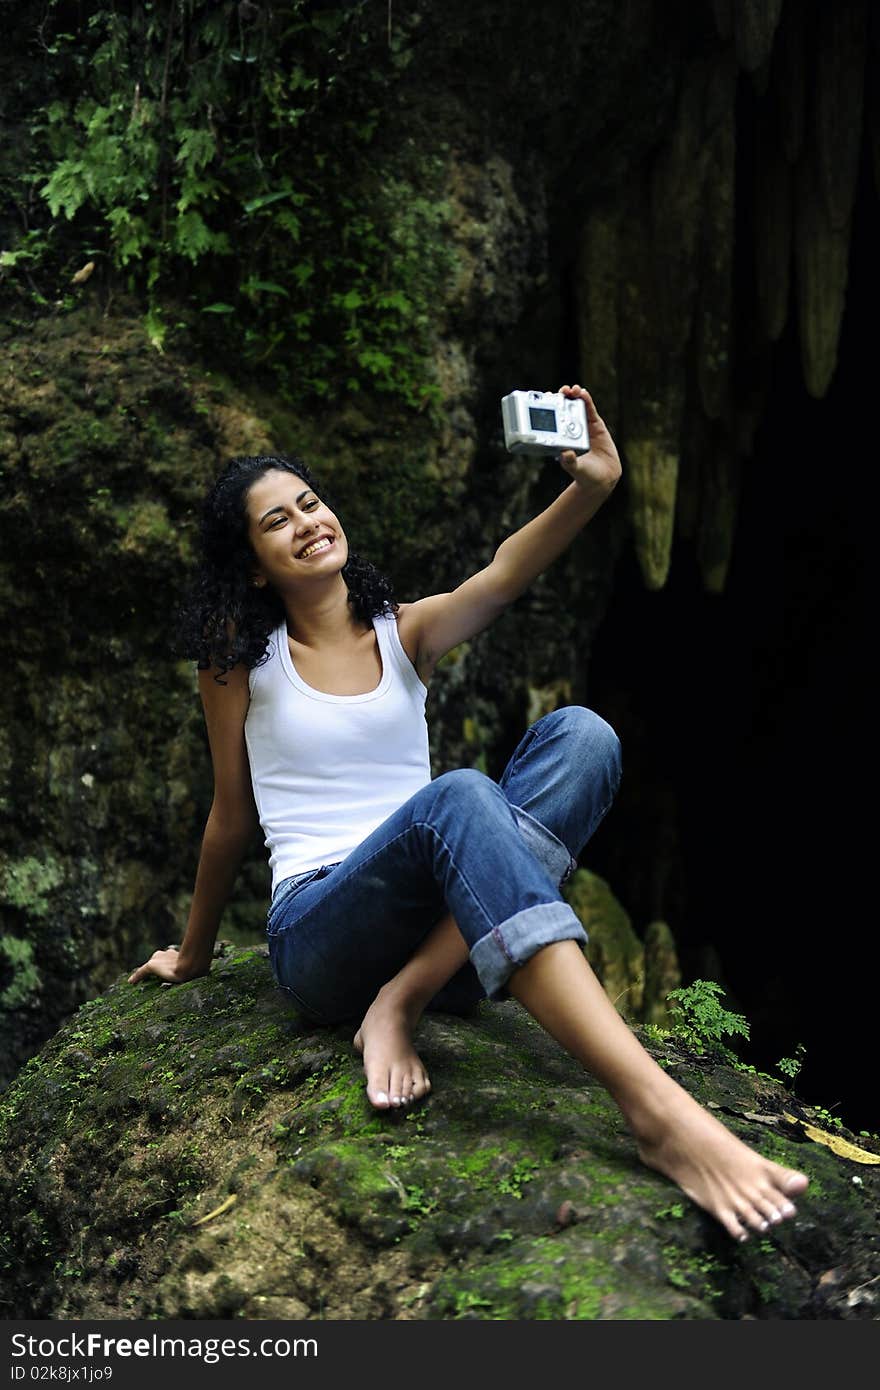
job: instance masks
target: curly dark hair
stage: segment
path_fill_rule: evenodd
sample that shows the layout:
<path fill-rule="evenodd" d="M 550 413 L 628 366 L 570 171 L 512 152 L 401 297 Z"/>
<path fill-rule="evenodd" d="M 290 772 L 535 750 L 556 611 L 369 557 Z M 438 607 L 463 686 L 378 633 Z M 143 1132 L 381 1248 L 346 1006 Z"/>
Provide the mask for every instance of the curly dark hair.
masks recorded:
<path fill-rule="evenodd" d="M 255 557 L 247 535 L 247 495 L 252 485 L 269 469 L 294 473 L 335 512 L 337 507 L 306 465 L 295 455 L 234 457 L 209 490 L 202 505 L 199 564 L 177 615 L 175 648 L 180 656 L 195 659 L 200 670 L 218 667 L 217 681 L 240 662 L 250 670 L 266 661 L 269 637 L 286 615 L 280 595 L 269 585 L 259 589 L 252 582 Z M 368 562 L 351 552 L 341 572 L 356 617 L 367 624 L 374 616 L 399 610 L 390 581 Z"/>

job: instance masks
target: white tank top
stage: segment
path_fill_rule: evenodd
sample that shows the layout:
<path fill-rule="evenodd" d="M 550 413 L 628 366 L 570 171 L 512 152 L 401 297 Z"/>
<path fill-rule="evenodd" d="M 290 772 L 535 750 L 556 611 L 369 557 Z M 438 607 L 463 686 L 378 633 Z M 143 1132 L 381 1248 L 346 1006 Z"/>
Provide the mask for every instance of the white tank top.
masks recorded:
<path fill-rule="evenodd" d="M 356 695 L 337 695 L 318 691 L 302 680 L 293 663 L 284 621 L 270 637 L 267 661 L 249 672 L 250 703 L 244 726 L 254 794 L 272 873 L 272 893 L 282 879 L 344 859 L 362 840 L 432 778 L 425 708 L 427 691 L 401 645 L 395 615 L 388 613 L 373 618 L 382 664 L 382 677 L 374 690 Z"/>

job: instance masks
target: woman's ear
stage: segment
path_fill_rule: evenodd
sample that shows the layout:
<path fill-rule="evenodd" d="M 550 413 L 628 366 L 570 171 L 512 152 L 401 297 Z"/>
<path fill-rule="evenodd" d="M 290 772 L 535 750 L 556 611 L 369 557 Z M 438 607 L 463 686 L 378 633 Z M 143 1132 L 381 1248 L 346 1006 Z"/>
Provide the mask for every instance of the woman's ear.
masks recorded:
<path fill-rule="evenodd" d="M 264 588 L 268 582 L 262 574 L 257 573 L 252 578 L 251 582 L 254 587 Z"/>

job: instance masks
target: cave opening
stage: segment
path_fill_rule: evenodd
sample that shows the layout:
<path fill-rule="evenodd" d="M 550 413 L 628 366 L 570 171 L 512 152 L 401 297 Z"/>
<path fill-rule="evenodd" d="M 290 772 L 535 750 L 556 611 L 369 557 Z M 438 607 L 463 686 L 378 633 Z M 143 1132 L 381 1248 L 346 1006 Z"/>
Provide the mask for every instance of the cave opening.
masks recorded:
<path fill-rule="evenodd" d="M 684 979 L 718 978 L 752 1027 L 746 1059 L 767 1072 L 802 1043 L 807 1055 L 795 1092 L 811 1104 L 825 1106 L 854 1131 L 880 1129 L 873 1072 L 873 1000 L 877 953 L 871 891 L 870 798 L 875 739 L 869 714 L 868 573 L 871 464 L 877 455 L 871 344 L 876 331 L 878 208 L 869 144 L 866 138 L 854 208 L 847 294 L 835 374 L 823 400 L 810 398 L 803 383 L 794 288 L 785 331 L 772 348 L 770 386 L 751 457 L 746 460 L 730 567 L 723 594 L 705 593 L 692 543 L 676 534 L 668 582 L 660 592 L 646 591 L 631 541 L 620 555 L 609 608 L 591 653 L 588 703 L 611 721 L 622 738 L 624 774 L 618 801 L 589 844 L 583 862 L 611 883 L 641 936 L 653 918 L 668 920 L 677 940 Z M 750 237 L 754 103 L 745 80 L 738 117 L 736 292 L 752 275 Z"/>

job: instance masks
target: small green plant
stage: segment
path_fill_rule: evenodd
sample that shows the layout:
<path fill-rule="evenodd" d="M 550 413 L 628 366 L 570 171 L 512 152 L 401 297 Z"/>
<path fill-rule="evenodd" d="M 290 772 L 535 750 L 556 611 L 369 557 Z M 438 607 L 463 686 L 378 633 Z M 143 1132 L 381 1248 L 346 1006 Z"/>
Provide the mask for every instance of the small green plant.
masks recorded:
<path fill-rule="evenodd" d="M 642 1028 L 643 1036 L 652 1042 L 660 1044 L 666 1040 L 671 1034 L 671 1030 L 656 1023 L 648 1022 Z"/>
<path fill-rule="evenodd" d="M 839 1117 L 832 1115 L 828 1108 L 821 1107 L 812 1107 L 812 1114 L 819 1126 L 832 1127 L 839 1130 L 844 1128 L 843 1122 Z"/>
<path fill-rule="evenodd" d="M 685 1212 L 683 1203 L 675 1202 L 658 1209 L 654 1214 L 655 1219 L 683 1219 Z"/>
<path fill-rule="evenodd" d="M 437 1199 L 426 1195 L 424 1188 L 418 1185 L 411 1184 L 406 1186 L 405 1192 L 406 1194 L 404 1204 L 405 1209 L 418 1215 L 428 1215 L 436 1209 L 438 1204 Z"/>
<path fill-rule="evenodd" d="M 499 1192 L 521 1199 L 523 1195 L 523 1185 L 532 1181 L 538 1168 L 537 1162 L 524 1158 L 517 1161 L 509 1174 L 499 1180 L 498 1185 Z"/>
<path fill-rule="evenodd" d="M 722 986 L 716 982 L 697 979 L 689 986 L 673 990 L 666 996 L 672 1016 L 672 1031 L 689 1048 L 700 1056 L 710 1053 L 732 1061 L 735 1055 L 721 1040 L 726 1036 L 737 1034 L 749 1039 L 749 1026 L 744 1016 L 726 1010 L 718 1000 L 724 992 Z"/>
<path fill-rule="evenodd" d="M 783 1057 L 776 1064 L 776 1070 L 793 1082 L 802 1069 L 803 1063 L 806 1053 L 806 1047 L 800 1043 L 795 1047 L 795 1057 Z"/>

